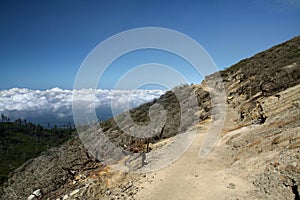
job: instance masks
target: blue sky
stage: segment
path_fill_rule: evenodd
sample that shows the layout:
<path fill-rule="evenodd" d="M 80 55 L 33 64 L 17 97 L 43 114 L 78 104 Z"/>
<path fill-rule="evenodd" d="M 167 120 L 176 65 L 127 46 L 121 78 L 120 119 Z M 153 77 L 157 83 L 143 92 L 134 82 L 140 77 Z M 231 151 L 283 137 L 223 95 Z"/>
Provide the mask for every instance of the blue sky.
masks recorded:
<path fill-rule="evenodd" d="M 102 41 L 118 33 L 129 29 L 141 27 L 162 27 L 177 30 L 193 38 L 206 49 L 220 69 L 227 67 L 246 57 L 250 57 L 258 52 L 285 41 L 300 34 L 300 1 L 292 0 L 216 1 L 184 1 L 130 0 L 126 1 L 104 0 L 97 1 L 93 0 L 62 0 L 40 1 L 26 0 L 28 1 L 2 0 L 0 4 L 0 65 L 1 69 L 0 78 L 0 89 L 6 89 L 17 87 L 35 89 L 44 89 L 56 87 L 72 89 L 77 71 L 85 58 L 92 49 Z M 118 76 L 123 74 L 125 64 L 129 68 L 135 65 L 154 60 L 148 59 L 145 53 L 141 53 L 123 62 L 119 61 L 117 66 L 111 71 L 103 81 L 101 88 L 113 88 Z M 186 75 L 190 82 L 197 82 L 198 78 L 193 75 L 194 73 L 186 68 L 177 66 L 177 70 Z M 159 62 L 163 59 L 170 59 L 168 55 L 157 56 Z M 137 58 L 142 58 L 141 63 L 135 63 Z M 149 56 L 154 55 L 158 52 L 150 52 Z"/>

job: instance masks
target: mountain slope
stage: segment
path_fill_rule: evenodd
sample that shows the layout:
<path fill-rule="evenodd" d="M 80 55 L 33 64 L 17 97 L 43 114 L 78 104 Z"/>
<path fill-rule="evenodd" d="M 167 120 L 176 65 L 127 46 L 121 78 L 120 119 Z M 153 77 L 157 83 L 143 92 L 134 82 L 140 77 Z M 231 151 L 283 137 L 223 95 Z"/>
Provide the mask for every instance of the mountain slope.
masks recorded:
<path fill-rule="evenodd" d="M 244 60 L 229 68 L 220 72 L 222 76 L 228 96 L 227 101 L 227 112 L 222 134 L 219 143 L 206 159 L 199 159 L 198 153 L 206 133 L 207 127 L 206 122 L 200 122 L 200 127 L 196 139 L 192 145 L 182 157 L 169 167 L 141 179 L 137 184 L 142 189 L 136 194 L 137 199 L 171 199 L 299 199 L 300 183 L 300 98 L 300 36 L 291 40 Z M 207 77 L 205 81 L 217 79 L 218 73 Z"/>
<path fill-rule="evenodd" d="M 138 124 L 147 124 L 149 120 L 148 109 L 157 102 L 163 105 L 168 112 L 165 126 L 157 129 L 154 135 L 150 140 L 153 149 L 166 145 L 172 137 L 188 130 L 198 131 L 196 139 L 184 155 L 169 167 L 146 175 L 142 175 L 119 172 L 103 165 L 92 158 L 85 149 L 78 138 L 74 138 L 60 147 L 47 152 L 40 157 L 24 165 L 12 174 L 3 191 L 2 199 L 25 199 L 33 192 L 40 189 L 42 194 L 38 198 L 45 199 L 53 199 L 58 198 L 73 199 L 161 199 L 165 196 L 176 199 L 299 199 L 300 183 L 300 108 L 300 36 L 260 53 L 220 72 L 223 79 L 227 96 L 226 120 L 219 142 L 212 152 L 204 159 L 200 159 L 197 153 L 210 123 L 214 120 L 211 116 L 212 105 L 206 83 L 217 79 L 218 73 L 210 75 L 199 85 L 177 87 L 160 98 L 130 111 L 131 116 Z M 104 131 L 115 144 L 130 151 L 148 152 L 147 141 L 129 137 L 117 127 L 116 123 L 111 119 L 101 124 Z M 186 99 L 190 98 L 192 93 L 197 93 L 199 107 L 188 107 L 190 112 L 200 120 L 185 120 L 182 129 L 177 131 L 179 114 L 177 101 L 173 94 L 179 94 Z M 127 124 L 120 114 L 119 118 L 121 124 Z M 217 83 L 212 89 L 219 88 Z"/>
<path fill-rule="evenodd" d="M 271 96 L 264 99 L 264 104 L 265 114 L 269 116 L 263 124 L 259 124 L 254 120 L 248 125 L 244 122 L 240 120 L 237 111 L 229 104 L 227 108 L 227 115 L 221 139 L 212 152 L 204 159 L 199 159 L 199 150 L 207 133 L 207 129 L 209 124 L 209 120 L 202 122 L 198 125 L 199 131 L 193 143 L 186 153 L 175 162 L 167 168 L 158 171 L 154 173 L 148 174 L 136 183 L 139 188 L 135 198 L 147 200 L 172 199 L 263 199 L 299 199 L 300 163 L 300 110 L 296 108 L 300 105 L 300 84 L 276 94 L 280 95 L 280 98 Z"/>

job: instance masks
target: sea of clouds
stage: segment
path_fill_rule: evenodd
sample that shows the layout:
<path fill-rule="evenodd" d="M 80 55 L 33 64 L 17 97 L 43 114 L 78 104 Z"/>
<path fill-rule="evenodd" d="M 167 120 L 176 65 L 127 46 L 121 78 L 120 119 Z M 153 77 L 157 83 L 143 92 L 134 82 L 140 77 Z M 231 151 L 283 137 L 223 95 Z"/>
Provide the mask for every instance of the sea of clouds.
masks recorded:
<path fill-rule="evenodd" d="M 73 94 L 73 90 L 70 90 L 55 88 L 44 90 L 32 90 L 24 88 L 13 88 L 6 90 L 0 90 L 0 112 L 8 116 L 12 121 L 18 118 L 25 119 L 34 123 L 38 123 L 44 126 L 53 125 L 55 124 L 61 126 L 69 123 L 73 123 L 72 104 Z M 97 112 L 97 116 L 102 120 L 106 119 L 112 116 L 111 109 L 111 105 L 113 105 L 113 109 L 121 112 L 127 109 L 135 107 L 143 103 L 151 101 L 155 98 L 158 98 L 165 92 L 161 90 L 106 90 L 98 89 L 93 91 L 95 95 L 94 106 Z M 85 89 L 87 90 L 78 91 L 82 94 L 82 98 L 92 91 Z"/>

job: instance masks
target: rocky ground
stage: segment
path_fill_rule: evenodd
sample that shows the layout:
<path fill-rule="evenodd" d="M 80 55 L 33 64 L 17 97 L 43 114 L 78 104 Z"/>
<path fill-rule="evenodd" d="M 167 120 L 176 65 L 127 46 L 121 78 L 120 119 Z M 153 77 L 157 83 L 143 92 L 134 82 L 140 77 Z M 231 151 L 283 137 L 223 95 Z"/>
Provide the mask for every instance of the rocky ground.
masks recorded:
<path fill-rule="evenodd" d="M 178 160 L 167 168 L 148 175 L 143 179 L 138 182 L 139 190 L 135 199 L 172 199 L 299 199 L 300 179 L 300 147 L 300 110 L 297 109 L 300 102 L 300 84 L 294 87 L 280 93 L 280 98 L 272 96 L 264 99 L 264 111 L 268 118 L 264 124 L 257 124 L 255 120 L 250 124 L 241 123 L 236 111 L 229 106 L 227 109 L 227 117 L 225 125 L 225 129 L 218 144 L 211 153 L 204 159 L 199 159 L 199 149 L 205 136 L 206 130 L 208 124 L 201 123 L 199 132 L 194 142 L 187 152 Z"/>
<path fill-rule="evenodd" d="M 275 96 L 264 98 L 262 102 L 264 113 L 268 117 L 264 123 L 260 124 L 254 120 L 250 123 L 240 121 L 240 114 L 229 104 L 226 111 L 226 120 L 220 141 L 211 153 L 204 159 L 199 158 L 199 149 L 205 137 L 211 120 L 206 120 L 192 128 L 199 131 L 192 144 L 182 157 L 168 167 L 161 170 L 146 174 L 134 174 L 121 172 L 104 166 L 89 157 L 77 139 L 70 141 L 61 147 L 46 153 L 42 156 L 28 163 L 14 173 L 5 189 L 4 199 L 23 199 L 39 189 L 41 190 L 41 199 L 182 199 L 299 199 L 300 167 L 300 118 L 299 108 L 300 102 L 300 84 L 279 93 Z M 31 172 L 36 172 L 34 176 L 27 176 Z"/>
<path fill-rule="evenodd" d="M 176 122 L 178 115 L 178 104 L 170 92 L 161 98 L 132 111 L 131 115 L 136 118 L 138 123 L 147 123 L 149 116 L 143 114 L 145 110 L 156 102 L 163 103 L 172 114 L 167 115 L 167 125 L 158 128 L 156 137 L 151 138 L 150 144 L 127 137 L 111 122 L 107 122 L 101 125 L 114 141 L 118 145 L 141 153 L 149 150 L 149 145 L 152 150 L 163 148 L 179 133 L 183 136 L 186 132 L 191 131 L 196 133 L 191 145 L 179 159 L 173 162 L 169 166 L 154 172 L 143 174 L 130 173 L 130 167 L 125 173 L 104 165 L 92 157 L 83 146 L 78 138 L 74 138 L 61 146 L 46 152 L 41 156 L 28 162 L 14 172 L 1 190 L 1 199 L 154 199 L 222 199 L 226 200 L 249 199 L 300 199 L 300 108 L 300 36 L 287 42 L 276 46 L 251 58 L 242 61 L 232 67 L 220 72 L 226 90 L 226 108 L 216 114 L 226 114 L 224 126 L 215 147 L 206 157 L 202 158 L 199 154 L 200 149 L 207 136 L 207 131 L 216 119 L 212 110 L 213 106 L 209 96 L 209 88 L 206 83 L 210 81 L 214 82 L 219 74 L 214 74 L 206 78 L 201 85 L 186 86 L 176 89 L 184 91 L 183 96 L 188 99 L 191 91 L 198 96 L 199 108 L 194 110 L 188 108 L 199 118 L 199 122 L 187 120 L 181 132 L 172 132 L 177 127 Z M 127 164 L 126 159 L 131 159 L 129 155 L 119 162 Z M 219 83 L 214 86 L 213 90 L 217 91 L 221 87 Z M 138 162 L 142 166 L 148 163 Z"/>

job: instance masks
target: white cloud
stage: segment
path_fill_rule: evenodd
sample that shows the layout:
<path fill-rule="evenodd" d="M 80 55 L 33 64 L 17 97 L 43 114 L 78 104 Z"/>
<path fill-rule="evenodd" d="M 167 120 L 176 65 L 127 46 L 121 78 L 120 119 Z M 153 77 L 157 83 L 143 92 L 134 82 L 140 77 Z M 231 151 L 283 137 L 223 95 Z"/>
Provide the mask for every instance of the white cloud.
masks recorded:
<path fill-rule="evenodd" d="M 35 112 L 53 116 L 53 114 L 59 118 L 72 115 L 72 102 L 73 90 L 66 90 L 58 88 L 54 88 L 46 90 L 33 90 L 22 88 L 13 88 L 8 90 L 0 90 L 0 112 L 6 113 L 8 115 L 13 112 L 16 113 L 22 113 L 22 117 L 26 117 L 25 113 L 30 113 L 30 115 Z M 150 101 L 155 98 L 157 98 L 165 92 L 161 90 L 105 90 L 97 89 L 95 92 L 96 96 L 94 104 L 96 108 L 101 107 L 110 107 L 111 103 L 118 108 L 126 108 L 129 102 L 130 108 L 135 107 L 143 103 Z M 92 90 L 85 89 L 85 90 L 76 91 L 80 93 L 80 101 L 88 100 L 89 94 Z"/>

